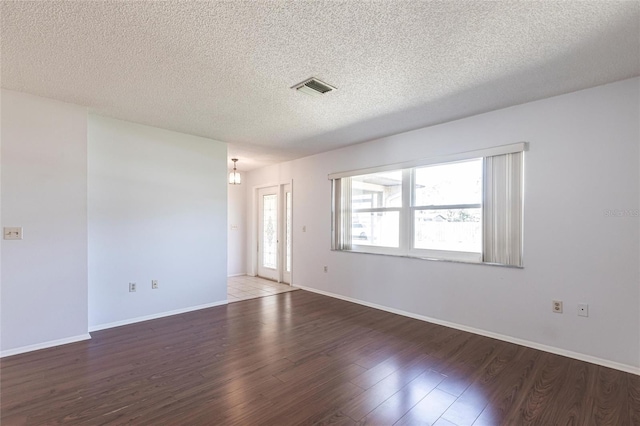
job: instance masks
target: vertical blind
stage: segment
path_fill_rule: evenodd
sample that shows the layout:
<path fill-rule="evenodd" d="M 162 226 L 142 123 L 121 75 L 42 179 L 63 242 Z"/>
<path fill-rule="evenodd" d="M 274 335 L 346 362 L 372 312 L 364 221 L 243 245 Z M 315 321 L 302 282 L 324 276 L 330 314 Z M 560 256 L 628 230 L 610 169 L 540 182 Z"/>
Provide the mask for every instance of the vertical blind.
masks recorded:
<path fill-rule="evenodd" d="M 333 179 L 334 207 L 334 218 L 332 226 L 334 230 L 333 234 L 332 245 L 332 250 L 351 250 L 352 238 L 352 229 L 351 224 L 352 218 L 351 191 L 352 187 L 351 182 L 351 177 L 343 178 Z"/>
<path fill-rule="evenodd" d="M 484 159 L 483 234 L 483 262 L 517 266 L 522 266 L 523 189 L 523 152 L 486 157 Z"/>

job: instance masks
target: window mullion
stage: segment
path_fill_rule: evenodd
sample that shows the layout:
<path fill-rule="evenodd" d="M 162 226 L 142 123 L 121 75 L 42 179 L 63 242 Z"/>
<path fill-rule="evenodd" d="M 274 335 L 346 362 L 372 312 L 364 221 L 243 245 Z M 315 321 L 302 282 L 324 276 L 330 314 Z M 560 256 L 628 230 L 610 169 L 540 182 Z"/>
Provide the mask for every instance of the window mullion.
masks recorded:
<path fill-rule="evenodd" d="M 362 208 L 352 209 L 353 214 L 354 213 L 368 213 L 387 212 L 401 212 L 403 208 L 395 207 L 380 207 L 378 208 Z"/>

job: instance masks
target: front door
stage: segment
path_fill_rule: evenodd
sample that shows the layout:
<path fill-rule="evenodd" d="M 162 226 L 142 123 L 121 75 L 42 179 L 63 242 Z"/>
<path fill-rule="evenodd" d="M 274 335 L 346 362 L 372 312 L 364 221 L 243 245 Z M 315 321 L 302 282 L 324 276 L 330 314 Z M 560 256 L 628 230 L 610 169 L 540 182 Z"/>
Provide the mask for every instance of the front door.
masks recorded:
<path fill-rule="evenodd" d="M 258 190 L 258 206 L 259 210 L 258 219 L 258 276 L 275 281 L 279 281 L 280 272 L 279 257 L 279 221 L 278 208 L 279 204 L 278 187 L 267 187 Z"/>

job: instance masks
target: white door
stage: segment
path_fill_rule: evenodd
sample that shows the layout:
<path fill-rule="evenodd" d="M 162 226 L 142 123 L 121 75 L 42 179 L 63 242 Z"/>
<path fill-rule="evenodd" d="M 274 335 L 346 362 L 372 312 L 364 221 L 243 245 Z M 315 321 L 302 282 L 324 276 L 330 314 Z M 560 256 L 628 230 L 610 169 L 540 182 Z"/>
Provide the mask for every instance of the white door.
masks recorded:
<path fill-rule="evenodd" d="M 258 190 L 258 276 L 272 280 L 279 281 L 279 242 L 278 187 L 263 188 Z"/>

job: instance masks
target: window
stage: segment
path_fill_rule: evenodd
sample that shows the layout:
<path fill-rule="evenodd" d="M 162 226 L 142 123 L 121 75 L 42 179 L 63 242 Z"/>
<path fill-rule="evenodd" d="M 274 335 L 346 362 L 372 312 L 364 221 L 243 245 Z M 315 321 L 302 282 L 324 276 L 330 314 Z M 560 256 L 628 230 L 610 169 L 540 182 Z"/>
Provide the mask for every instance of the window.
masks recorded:
<path fill-rule="evenodd" d="M 522 266 L 522 159 L 526 144 L 517 144 L 435 159 L 430 159 L 352 172 L 330 175 L 333 185 L 333 249 L 346 251 L 472 262 Z"/>
<path fill-rule="evenodd" d="M 402 171 L 392 171 L 361 176 L 351 177 L 351 208 L 352 212 L 351 227 L 352 245 L 360 245 L 384 247 L 399 247 L 399 231 L 400 215 L 402 204 Z"/>
<path fill-rule="evenodd" d="M 483 162 L 481 158 L 468 161 L 433 165 L 413 169 L 412 202 L 412 249 L 416 255 L 432 256 L 462 260 L 480 261 L 482 249 L 482 192 Z"/>

